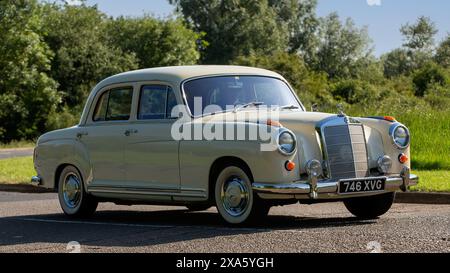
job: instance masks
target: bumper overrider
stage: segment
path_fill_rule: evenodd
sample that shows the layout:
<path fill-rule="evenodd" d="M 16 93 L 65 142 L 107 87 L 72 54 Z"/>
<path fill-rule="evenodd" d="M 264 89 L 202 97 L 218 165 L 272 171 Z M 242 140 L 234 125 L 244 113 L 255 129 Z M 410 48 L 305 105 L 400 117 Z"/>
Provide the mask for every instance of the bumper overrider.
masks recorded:
<path fill-rule="evenodd" d="M 33 176 L 31 179 L 31 185 L 37 187 L 41 186 L 42 184 L 42 178 L 39 176 Z"/>
<path fill-rule="evenodd" d="M 401 191 L 406 192 L 410 186 L 414 186 L 418 184 L 419 178 L 418 176 L 410 173 L 410 168 L 404 166 L 404 168 L 399 176 L 366 177 L 369 179 L 385 178 L 386 181 L 384 190 L 373 192 L 365 192 L 340 194 L 339 189 L 340 181 L 320 180 L 315 175 L 309 175 L 308 181 L 301 181 L 285 184 L 259 183 L 253 183 L 253 189 L 261 198 L 270 199 L 285 198 L 308 199 L 341 199 L 362 196 L 367 196 L 380 194 L 402 190 Z"/>

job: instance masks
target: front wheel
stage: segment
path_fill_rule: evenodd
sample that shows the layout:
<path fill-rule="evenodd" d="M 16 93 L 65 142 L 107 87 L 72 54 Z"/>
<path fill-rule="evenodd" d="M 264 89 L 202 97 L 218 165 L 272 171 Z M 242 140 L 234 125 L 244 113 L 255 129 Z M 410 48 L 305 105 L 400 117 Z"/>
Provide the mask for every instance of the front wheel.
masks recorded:
<path fill-rule="evenodd" d="M 229 224 L 241 224 L 260 220 L 267 216 L 270 209 L 270 206 L 257 196 L 252 190 L 251 180 L 249 179 L 249 175 L 241 168 L 237 166 L 228 166 L 221 171 L 217 177 L 215 187 L 215 200 L 218 211 L 222 218 Z"/>
<path fill-rule="evenodd" d="M 359 218 L 366 219 L 375 219 L 383 215 L 388 212 L 392 205 L 394 201 L 395 197 L 395 192 L 391 193 L 380 195 L 348 199 L 344 201 L 346 208 L 354 215 Z"/>
<path fill-rule="evenodd" d="M 68 166 L 63 169 L 59 178 L 58 189 L 58 198 L 62 209 L 64 213 L 68 216 L 76 218 L 88 217 L 93 215 L 96 210 L 98 203 L 96 199 L 92 196 L 87 194 L 84 188 L 82 177 L 78 170 L 72 166 Z"/>

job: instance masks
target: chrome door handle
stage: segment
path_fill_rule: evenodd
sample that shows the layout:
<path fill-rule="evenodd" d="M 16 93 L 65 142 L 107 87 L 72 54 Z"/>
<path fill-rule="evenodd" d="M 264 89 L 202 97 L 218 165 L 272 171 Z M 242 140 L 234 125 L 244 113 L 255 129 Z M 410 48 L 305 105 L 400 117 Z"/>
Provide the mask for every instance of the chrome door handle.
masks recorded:
<path fill-rule="evenodd" d="M 84 136 L 87 136 L 88 134 L 88 132 L 78 132 L 77 134 L 77 138 L 80 139 Z"/>
<path fill-rule="evenodd" d="M 130 136 L 130 135 L 138 133 L 138 130 L 134 129 L 128 129 L 130 130 L 126 130 L 124 134 L 126 135 L 124 136 Z"/>

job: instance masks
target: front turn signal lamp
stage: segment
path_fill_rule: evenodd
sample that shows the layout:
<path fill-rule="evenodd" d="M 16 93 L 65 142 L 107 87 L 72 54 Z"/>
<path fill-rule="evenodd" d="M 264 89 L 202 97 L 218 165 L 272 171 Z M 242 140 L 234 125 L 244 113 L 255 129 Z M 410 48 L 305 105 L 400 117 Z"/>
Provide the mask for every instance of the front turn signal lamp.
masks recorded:
<path fill-rule="evenodd" d="M 278 121 L 275 121 L 275 120 L 268 119 L 266 124 L 269 126 L 281 128 L 284 126 Z"/>
<path fill-rule="evenodd" d="M 406 155 L 402 153 L 402 154 L 399 155 L 399 162 L 402 164 L 404 164 L 408 162 L 409 161 L 409 157 Z"/>
<path fill-rule="evenodd" d="M 291 161 L 287 161 L 285 164 L 285 167 L 287 171 L 293 171 L 295 169 L 296 165 L 295 163 Z"/>
<path fill-rule="evenodd" d="M 384 116 L 384 118 L 383 116 L 384 120 L 392 122 L 396 122 L 397 121 L 395 117 L 389 116 Z"/>

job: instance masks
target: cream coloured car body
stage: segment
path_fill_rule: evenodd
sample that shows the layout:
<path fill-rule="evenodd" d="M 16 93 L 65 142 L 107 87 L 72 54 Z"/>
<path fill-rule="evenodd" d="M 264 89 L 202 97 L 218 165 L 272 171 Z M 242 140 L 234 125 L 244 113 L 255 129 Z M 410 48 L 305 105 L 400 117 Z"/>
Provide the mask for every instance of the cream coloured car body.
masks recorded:
<path fill-rule="evenodd" d="M 48 133 L 39 138 L 35 151 L 34 163 L 42 186 L 48 188 L 56 188 L 59 173 L 64 166 L 73 165 L 81 172 L 87 193 L 100 197 L 133 201 L 176 202 L 205 201 L 210 198 L 209 182 L 211 168 L 217 160 L 235 158 L 245 163 L 250 170 L 255 182 L 269 184 L 281 184 L 294 183 L 306 174 L 305 163 L 312 159 L 323 160 L 323 152 L 317 135 L 316 126 L 318 122 L 337 115 L 299 110 L 284 110 L 279 112 L 281 124 L 292 131 L 297 136 L 298 147 L 295 153 L 289 157 L 277 151 L 261 151 L 259 141 L 176 141 L 171 138 L 170 129 L 175 119 L 141 121 L 137 119 L 138 94 L 142 85 L 157 84 L 170 86 L 175 92 L 178 104 L 184 105 L 182 83 L 186 80 L 195 78 L 228 75 L 247 75 L 273 77 L 288 83 L 280 74 L 261 69 L 233 66 L 185 66 L 148 69 L 119 74 L 100 82 L 91 92 L 78 125 L 73 127 Z M 134 92 L 130 120 L 125 122 L 93 122 L 92 117 L 95 105 L 102 92 L 117 87 L 132 87 Z M 368 118 L 354 118 L 364 125 L 370 168 L 376 168 L 378 157 L 387 155 L 396 160 L 399 154 L 399 149 L 393 145 L 391 137 L 388 132 L 393 123 L 387 121 Z M 233 111 L 221 114 L 197 118 L 190 122 L 197 123 L 220 121 L 224 115 L 237 115 Z M 402 164 L 393 159 L 391 174 L 398 176 L 409 163 Z M 287 171 L 284 164 L 288 160 L 293 161 L 299 167 L 292 171 Z M 243 120 L 247 127 L 267 126 Z M 409 147 L 401 151 L 409 157 Z M 123 133 L 127 131 L 133 132 L 128 137 Z M 268 194 L 266 198 L 276 198 Z M 251 115 L 252 110 L 245 110 Z"/>

